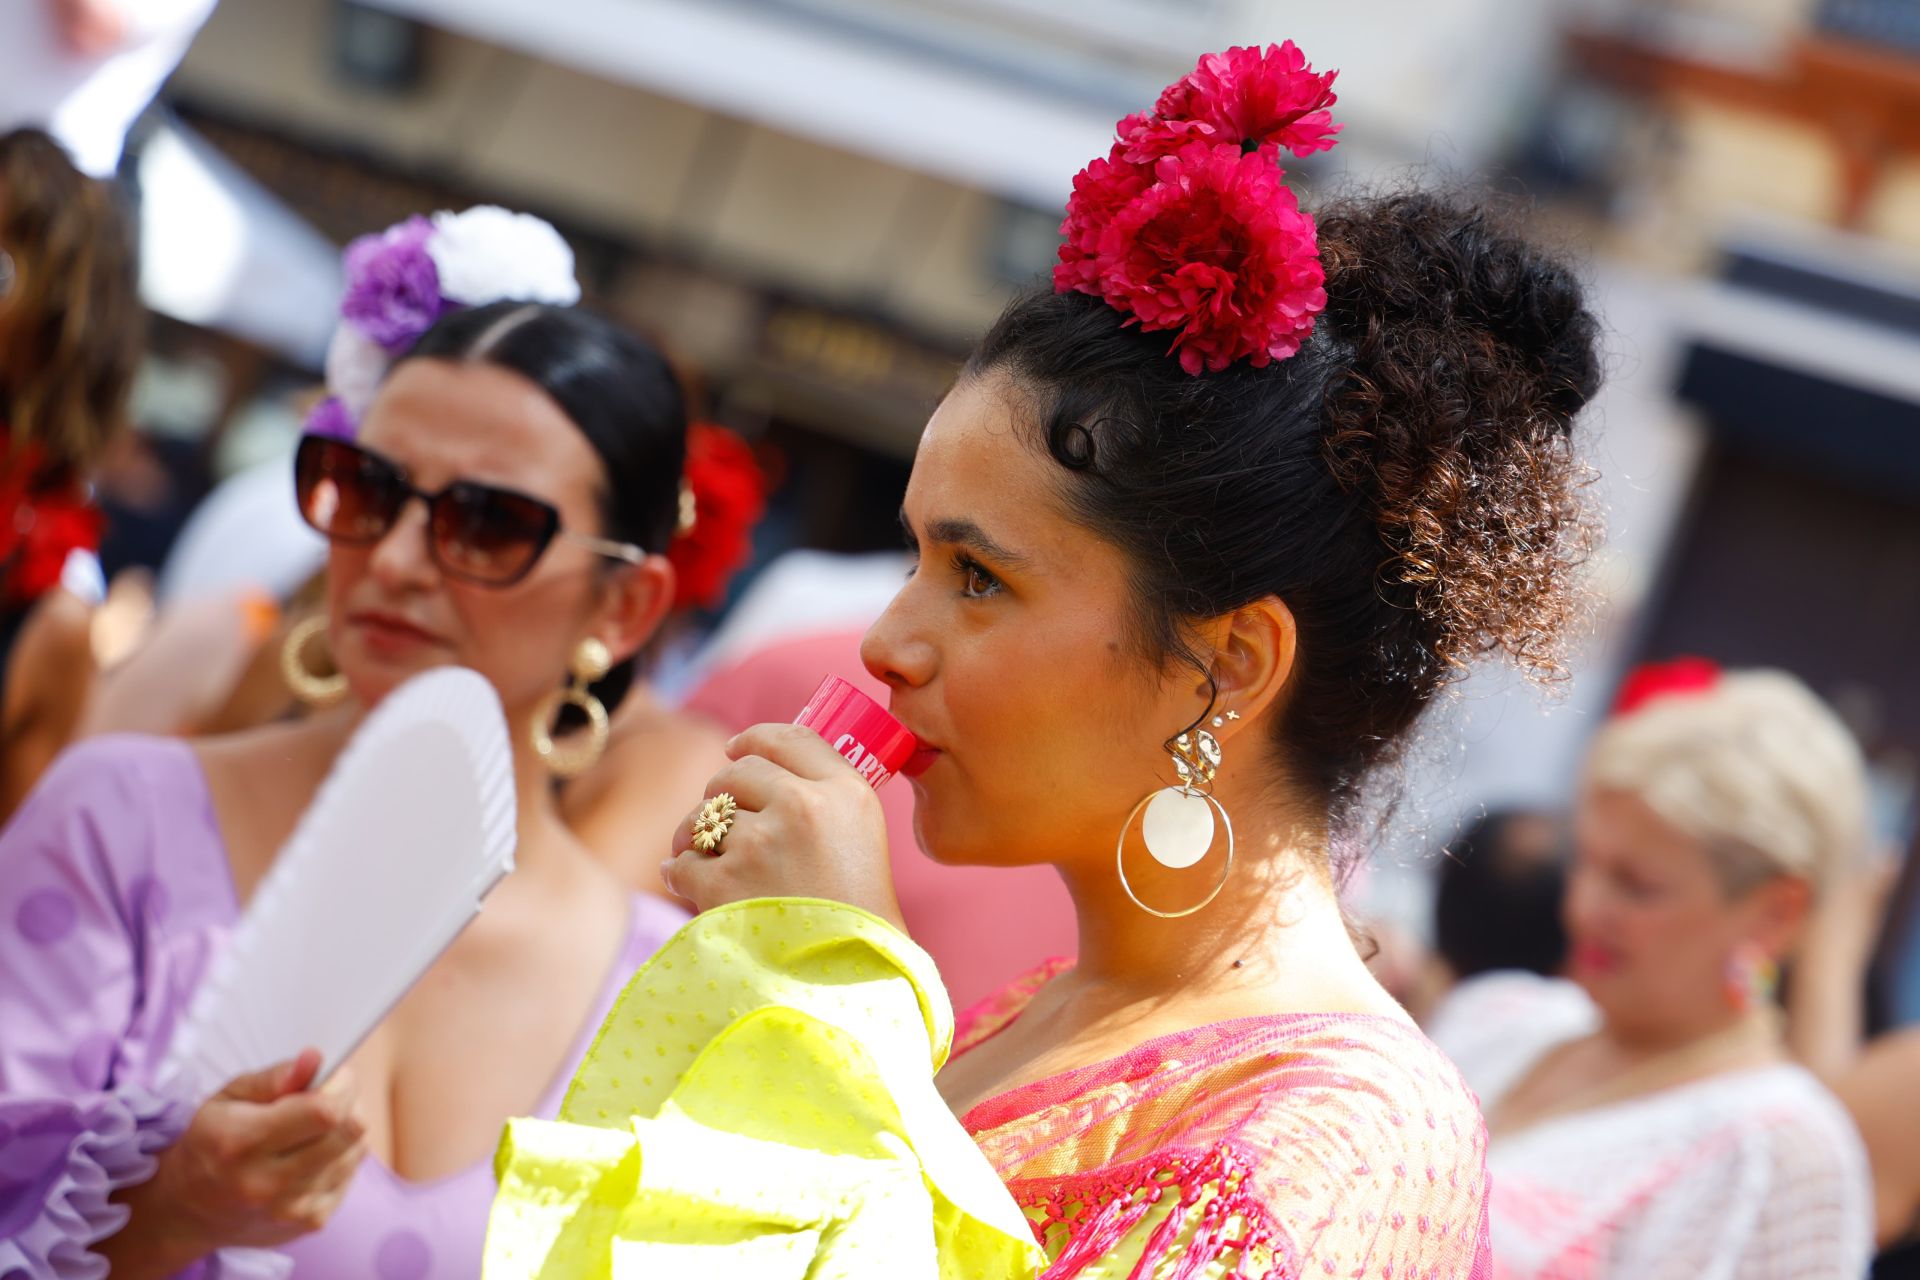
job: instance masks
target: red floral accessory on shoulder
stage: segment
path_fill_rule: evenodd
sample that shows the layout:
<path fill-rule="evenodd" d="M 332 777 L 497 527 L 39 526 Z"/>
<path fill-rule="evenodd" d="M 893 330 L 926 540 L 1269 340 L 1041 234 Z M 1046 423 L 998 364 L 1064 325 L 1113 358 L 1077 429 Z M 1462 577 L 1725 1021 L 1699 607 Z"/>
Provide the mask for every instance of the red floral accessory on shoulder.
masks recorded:
<path fill-rule="evenodd" d="M 1057 291 L 1078 291 L 1100 297 L 1146 332 L 1173 331 L 1170 351 L 1190 374 L 1220 370 L 1242 358 L 1257 368 L 1294 354 L 1327 304 L 1315 226 L 1284 182 L 1281 152 L 1300 157 L 1332 148 L 1339 127 L 1330 118 L 1336 72 L 1316 73 L 1290 41 L 1264 50 L 1240 46 L 1201 58 L 1194 71 L 1162 92 L 1152 112 L 1122 119 L 1110 155 L 1093 161 L 1077 175 L 1061 229 L 1064 240 L 1052 280 Z"/>
<path fill-rule="evenodd" d="M 751 531 L 765 511 L 768 482 L 750 445 L 737 434 L 716 425 L 697 423 L 689 428 L 682 500 L 682 526 L 666 552 L 676 572 L 674 609 L 713 608 L 723 601 L 729 581 L 751 556 Z"/>

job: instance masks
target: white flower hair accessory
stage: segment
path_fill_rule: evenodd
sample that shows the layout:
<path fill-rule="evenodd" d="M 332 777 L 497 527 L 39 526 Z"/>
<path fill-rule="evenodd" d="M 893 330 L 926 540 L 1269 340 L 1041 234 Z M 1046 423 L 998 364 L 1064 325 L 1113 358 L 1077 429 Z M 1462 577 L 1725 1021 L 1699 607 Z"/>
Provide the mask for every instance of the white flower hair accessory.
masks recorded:
<path fill-rule="evenodd" d="M 509 299 L 571 307 L 580 299 L 572 249 L 550 224 L 534 216 L 487 204 L 460 213 L 438 212 L 432 216 L 433 233 L 425 246 L 438 271 L 441 296 L 452 302 L 471 307 Z"/>
<path fill-rule="evenodd" d="M 307 430 L 319 434 L 352 437 L 393 360 L 410 348 L 440 317 L 457 310 L 509 300 L 560 306 L 574 306 L 580 298 L 572 250 L 546 221 L 489 204 L 458 213 L 441 210 L 430 219 L 413 216 L 377 234 L 356 238 L 343 253 L 348 282 L 340 305 L 341 321 L 328 348 L 326 374 L 329 393 L 308 416 Z"/>

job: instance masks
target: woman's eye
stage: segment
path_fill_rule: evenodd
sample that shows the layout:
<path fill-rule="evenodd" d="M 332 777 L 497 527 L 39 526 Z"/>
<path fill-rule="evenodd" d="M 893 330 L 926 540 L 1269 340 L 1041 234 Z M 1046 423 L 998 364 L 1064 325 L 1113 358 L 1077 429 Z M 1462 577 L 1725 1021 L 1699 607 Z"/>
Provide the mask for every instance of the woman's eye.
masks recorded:
<path fill-rule="evenodd" d="M 983 598 L 997 593 L 1001 585 L 992 573 L 976 562 L 966 558 L 956 560 L 956 568 L 962 577 L 962 594 L 969 598 Z"/>

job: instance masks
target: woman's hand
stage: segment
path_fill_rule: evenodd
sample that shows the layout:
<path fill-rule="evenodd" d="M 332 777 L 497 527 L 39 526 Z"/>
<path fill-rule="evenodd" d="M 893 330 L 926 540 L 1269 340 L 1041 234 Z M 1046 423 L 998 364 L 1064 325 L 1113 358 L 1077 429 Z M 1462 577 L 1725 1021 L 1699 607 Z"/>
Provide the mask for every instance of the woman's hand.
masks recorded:
<path fill-rule="evenodd" d="M 354 1092 L 345 1072 L 337 1073 L 321 1090 L 307 1091 L 320 1067 L 320 1054 L 309 1049 L 296 1060 L 237 1078 L 201 1106 L 178 1141 L 161 1154 L 154 1177 L 120 1197 L 132 1212 L 128 1225 L 95 1249 L 110 1262 L 114 1275 L 169 1274 L 222 1247 L 279 1245 L 321 1228 L 337 1208 L 366 1152 L 361 1124 L 353 1115 Z"/>
<path fill-rule="evenodd" d="M 697 809 L 680 824 L 674 839 L 675 856 L 661 870 L 669 890 L 701 910 L 748 898 L 784 896 L 824 898 L 864 908 L 904 929 L 891 878 L 884 817 L 877 795 L 852 766 L 810 728 L 764 723 L 744 731 L 726 745 L 730 763 L 710 780 L 705 795 L 732 794 L 739 809 L 730 831 L 711 855 L 692 848 L 691 824 Z"/>

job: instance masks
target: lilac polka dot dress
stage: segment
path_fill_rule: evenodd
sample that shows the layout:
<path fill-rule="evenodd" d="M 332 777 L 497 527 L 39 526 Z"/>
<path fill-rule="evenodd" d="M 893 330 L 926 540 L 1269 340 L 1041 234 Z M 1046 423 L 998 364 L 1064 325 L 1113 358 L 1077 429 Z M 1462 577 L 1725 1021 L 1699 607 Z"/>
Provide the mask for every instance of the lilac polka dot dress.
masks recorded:
<path fill-rule="evenodd" d="M 238 918 L 238 904 L 203 773 L 190 746 L 172 739 L 121 737 L 83 742 L 57 762 L 0 838 L 0 1277 L 104 1277 L 106 1264 L 86 1246 L 120 1228 L 125 1212 L 109 1202 L 113 1191 L 151 1176 L 155 1155 L 177 1136 L 191 1111 L 147 1089 L 198 985 Z M 409 1183 L 370 1157 L 327 1228 L 281 1249 L 299 1280 L 469 1280 L 478 1275 L 494 1182 L 489 1161 L 428 1183 Z M 684 915 L 659 899 L 636 897 L 625 947 L 536 1115 L 555 1116 L 565 1085 L 627 976 L 684 922 Z M 204 1278 L 222 1274 L 212 1259 L 186 1273 Z"/>

